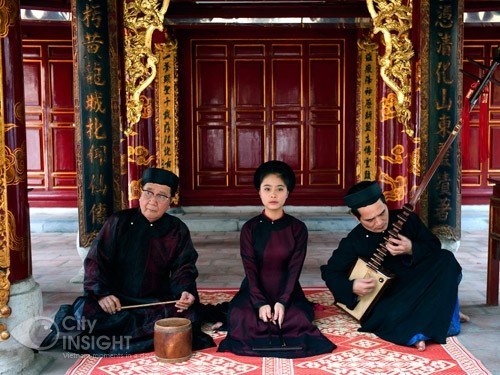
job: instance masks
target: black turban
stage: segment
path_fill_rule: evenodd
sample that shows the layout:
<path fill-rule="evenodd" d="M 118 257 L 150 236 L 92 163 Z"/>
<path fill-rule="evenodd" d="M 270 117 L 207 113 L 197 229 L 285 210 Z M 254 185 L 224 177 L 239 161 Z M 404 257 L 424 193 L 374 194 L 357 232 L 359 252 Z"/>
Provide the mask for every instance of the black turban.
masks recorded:
<path fill-rule="evenodd" d="M 347 206 L 352 209 L 356 209 L 370 205 L 376 202 L 382 195 L 382 191 L 380 187 L 376 181 L 363 181 L 358 184 L 353 186 L 350 190 L 348 194 L 343 198 Z"/>
<path fill-rule="evenodd" d="M 294 173 L 291 167 L 287 163 L 277 160 L 271 160 L 260 165 L 257 169 L 254 175 L 254 186 L 258 191 L 262 182 L 265 177 L 270 174 L 276 174 L 281 176 L 285 183 L 289 192 L 292 192 L 295 186 L 296 178 Z"/>
<path fill-rule="evenodd" d="M 173 197 L 176 193 L 179 181 L 178 176 L 171 172 L 167 170 L 158 168 L 147 168 L 143 173 L 142 177 L 141 186 L 143 186 L 147 183 L 154 183 L 169 186 L 171 190 L 171 194 Z"/>

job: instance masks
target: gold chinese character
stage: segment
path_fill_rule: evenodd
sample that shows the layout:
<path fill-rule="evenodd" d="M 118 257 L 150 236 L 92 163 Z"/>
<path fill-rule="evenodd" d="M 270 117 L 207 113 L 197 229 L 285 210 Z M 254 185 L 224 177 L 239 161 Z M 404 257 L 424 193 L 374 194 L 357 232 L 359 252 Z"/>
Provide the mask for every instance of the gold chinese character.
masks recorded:
<path fill-rule="evenodd" d="M 438 15 L 436 23 L 435 21 L 435 26 L 441 27 L 444 28 L 451 28 L 453 25 L 453 13 L 452 6 L 448 4 L 444 4 L 439 6 L 439 11 Z"/>
<path fill-rule="evenodd" d="M 96 160 L 99 165 L 104 165 L 107 159 L 106 156 L 107 148 L 105 145 L 99 146 L 95 146 L 93 143 L 89 149 L 88 155 L 89 159 L 92 163 L 96 162 Z"/>
<path fill-rule="evenodd" d="M 87 48 L 87 52 L 93 54 L 94 54 L 98 53 L 100 48 L 104 43 L 101 38 L 101 36 L 97 33 L 91 34 L 87 33 L 85 36 L 83 43 Z"/>
<path fill-rule="evenodd" d="M 85 109 L 86 109 L 91 112 L 107 113 L 106 112 L 106 111 L 102 106 L 103 102 L 102 101 L 102 93 L 96 92 L 87 95 Z"/>
<path fill-rule="evenodd" d="M 89 118 L 89 119 L 86 125 L 88 139 L 98 139 L 102 140 L 107 138 L 106 134 L 104 130 L 104 126 L 100 121 L 98 118 Z"/>
<path fill-rule="evenodd" d="M 92 5 L 86 4 L 86 6 L 83 12 L 83 16 L 82 19 L 84 24 L 88 27 L 92 24 L 97 28 L 99 28 L 102 20 L 102 15 L 100 9 L 100 5 Z"/>

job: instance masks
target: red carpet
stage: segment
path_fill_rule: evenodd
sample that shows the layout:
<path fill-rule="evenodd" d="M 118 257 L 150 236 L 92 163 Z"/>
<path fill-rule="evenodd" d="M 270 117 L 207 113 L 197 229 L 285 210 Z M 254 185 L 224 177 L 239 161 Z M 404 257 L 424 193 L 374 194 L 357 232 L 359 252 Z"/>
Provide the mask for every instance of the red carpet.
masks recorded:
<path fill-rule="evenodd" d="M 357 332 L 358 323 L 346 313 L 332 305 L 332 295 L 324 288 L 304 288 L 309 299 L 324 307 L 316 312 L 315 322 L 324 334 L 339 347 L 331 353 L 308 358 L 294 359 L 262 358 L 237 356 L 227 353 L 217 353 L 215 347 L 196 352 L 188 361 L 174 364 L 158 362 L 153 353 L 148 353 L 126 357 L 102 358 L 83 356 L 68 370 L 67 375 L 154 374 L 196 375 L 208 374 L 221 375 L 314 375 L 318 374 L 355 375 L 381 374 L 386 375 L 427 375 L 431 374 L 454 375 L 464 374 L 471 375 L 490 374 L 479 361 L 460 344 L 457 338 L 449 338 L 446 345 L 428 343 L 426 351 L 420 352 L 413 348 L 395 345 L 382 340 L 373 335 Z M 215 303 L 229 300 L 236 290 L 232 289 L 204 290 L 200 290 L 203 303 Z M 213 333 L 216 344 L 224 337 L 225 333 Z"/>

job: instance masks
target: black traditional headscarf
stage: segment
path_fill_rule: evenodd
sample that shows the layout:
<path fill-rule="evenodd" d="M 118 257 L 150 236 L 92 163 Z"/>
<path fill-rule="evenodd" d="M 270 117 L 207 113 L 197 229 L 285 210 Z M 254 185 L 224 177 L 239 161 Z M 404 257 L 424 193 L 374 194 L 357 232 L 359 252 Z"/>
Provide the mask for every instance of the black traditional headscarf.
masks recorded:
<path fill-rule="evenodd" d="M 383 197 L 382 191 L 380 187 L 376 181 L 362 181 L 351 188 L 348 193 L 344 198 L 346 205 L 350 208 L 356 210 L 361 207 L 364 207 L 372 204 Z"/>
<path fill-rule="evenodd" d="M 270 174 L 275 174 L 280 176 L 283 180 L 289 192 L 291 193 L 295 187 L 296 179 L 295 175 L 291 167 L 286 163 L 282 161 L 276 160 L 271 160 L 260 165 L 257 169 L 254 175 L 254 186 L 258 191 L 262 182 L 265 177 Z"/>
<path fill-rule="evenodd" d="M 147 168 L 143 173 L 141 182 L 141 186 L 143 186 L 147 183 L 154 183 L 169 186 L 171 190 L 171 194 L 173 197 L 176 193 L 178 187 L 179 179 L 177 175 L 170 171 L 164 169 L 156 168 Z"/>

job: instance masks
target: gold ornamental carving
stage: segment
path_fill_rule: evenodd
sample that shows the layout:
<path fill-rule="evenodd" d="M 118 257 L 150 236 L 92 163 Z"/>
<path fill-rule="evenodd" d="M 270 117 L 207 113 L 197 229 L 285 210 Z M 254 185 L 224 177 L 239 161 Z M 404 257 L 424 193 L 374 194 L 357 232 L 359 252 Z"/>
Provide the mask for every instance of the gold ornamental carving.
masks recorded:
<path fill-rule="evenodd" d="M 164 16 L 169 5 L 170 0 L 163 0 L 160 7 L 157 1 L 151 0 L 134 0 L 125 2 L 124 9 L 124 20 L 125 32 L 124 41 L 125 63 L 125 79 L 127 127 L 124 131 L 127 136 L 135 134 L 133 127 L 140 121 L 144 103 L 141 99 L 141 94 L 154 80 L 156 76 L 158 59 L 152 49 L 152 37 L 155 30 L 163 31 L 163 24 Z"/>
<path fill-rule="evenodd" d="M 3 38 L 7 36 L 10 27 L 16 24 L 18 15 L 18 7 L 13 0 L 0 0 L 0 38 Z"/>
<path fill-rule="evenodd" d="M 409 5 L 403 4 L 403 0 L 367 0 L 368 9 L 373 22 L 373 35 L 381 33 L 383 38 L 383 42 L 385 49 L 383 55 L 379 57 L 380 71 L 381 78 L 385 83 L 395 94 L 397 99 L 395 104 L 396 116 L 399 122 L 403 125 L 405 133 L 413 138 L 414 132 L 410 125 L 411 117 L 411 59 L 414 55 L 412 44 L 409 35 L 412 25 L 412 2 L 409 0 Z"/>

